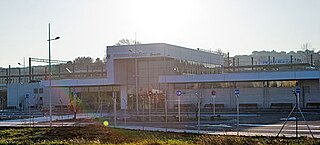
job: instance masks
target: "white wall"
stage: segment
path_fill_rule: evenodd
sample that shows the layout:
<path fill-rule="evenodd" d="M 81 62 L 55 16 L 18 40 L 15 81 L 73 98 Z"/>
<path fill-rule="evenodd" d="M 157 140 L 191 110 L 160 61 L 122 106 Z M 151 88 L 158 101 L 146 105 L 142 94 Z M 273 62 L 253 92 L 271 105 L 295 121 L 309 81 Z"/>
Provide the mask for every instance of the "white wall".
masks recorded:
<path fill-rule="evenodd" d="M 19 109 L 20 102 L 23 107 L 20 109 L 27 109 L 28 105 L 32 106 L 36 106 L 42 104 L 44 108 L 49 106 L 49 88 L 44 86 L 39 83 L 29 83 L 27 84 L 8 84 L 8 93 L 7 91 L 8 98 L 7 96 L 8 102 L 8 107 L 14 107 L 18 109 Z M 62 104 L 63 105 L 69 105 L 70 100 L 69 97 L 69 88 L 63 88 L 54 87 L 51 89 L 52 103 L 53 106 L 57 105 L 58 106 Z M 36 93 L 35 94 L 34 89 L 41 89 L 39 88 L 43 88 L 43 93 Z M 27 99 L 27 93 L 29 97 Z M 42 98 L 42 102 L 40 98 Z"/>
<path fill-rule="evenodd" d="M 10 107 L 14 107 L 19 108 L 19 104 L 21 103 L 22 107 L 26 109 L 29 103 L 31 106 L 35 105 L 38 96 L 35 95 L 33 91 L 34 88 L 40 87 L 39 83 L 31 83 L 29 84 L 8 84 L 7 95 L 7 106 Z"/>

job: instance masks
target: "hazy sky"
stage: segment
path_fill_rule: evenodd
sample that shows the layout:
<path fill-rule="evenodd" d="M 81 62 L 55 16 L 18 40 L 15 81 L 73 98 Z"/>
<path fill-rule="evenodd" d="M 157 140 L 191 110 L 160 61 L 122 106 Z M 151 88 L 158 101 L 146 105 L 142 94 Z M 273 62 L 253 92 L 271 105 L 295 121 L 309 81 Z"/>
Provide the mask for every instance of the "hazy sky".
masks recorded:
<path fill-rule="evenodd" d="M 138 41 L 145 43 L 167 43 L 192 48 L 213 49 L 221 48 L 226 52 L 230 52 L 231 56 L 238 54 L 249 54 L 255 50 L 271 50 L 298 51 L 303 43 L 309 42 L 316 50 L 320 50 L 320 0 L 200 0 L 95 0 L 0 0 L 0 67 L 8 67 L 9 64 L 16 68 L 18 62 L 23 62 L 23 57 L 48 58 L 48 23 L 51 23 L 51 37 L 61 36 L 60 40 L 52 41 L 52 59 L 71 60 L 79 56 L 89 56 L 95 58 L 104 56 L 106 46 L 112 45 L 122 38 L 134 39 L 136 31 Z"/>

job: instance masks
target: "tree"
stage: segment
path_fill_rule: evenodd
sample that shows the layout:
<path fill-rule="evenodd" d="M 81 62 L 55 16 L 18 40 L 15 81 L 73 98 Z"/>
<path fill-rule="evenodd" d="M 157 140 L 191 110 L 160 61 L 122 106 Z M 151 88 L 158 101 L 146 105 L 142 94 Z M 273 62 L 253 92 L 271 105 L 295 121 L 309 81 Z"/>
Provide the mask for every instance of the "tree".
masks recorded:
<path fill-rule="evenodd" d="M 73 63 L 78 64 L 88 64 L 93 63 L 93 59 L 91 57 L 87 57 L 83 56 L 85 57 L 77 57 L 73 62 Z"/>
<path fill-rule="evenodd" d="M 103 63 L 103 61 L 99 58 L 97 58 L 94 63 Z"/>
<path fill-rule="evenodd" d="M 311 55 L 314 54 L 314 48 L 311 48 L 311 44 L 309 43 L 304 43 L 303 45 L 302 43 L 301 49 L 304 51 L 298 51 L 297 53 L 304 57 L 304 61 L 308 63 L 311 63 Z"/>
<path fill-rule="evenodd" d="M 220 48 L 219 47 L 216 51 L 217 54 L 222 55 L 225 59 L 227 57 L 227 53 L 226 53 Z"/>
<path fill-rule="evenodd" d="M 134 40 L 126 39 L 122 39 L 118 41 L 114 46 L 130 45 L 138 44 L 140 44 L 142 43 Z"/>

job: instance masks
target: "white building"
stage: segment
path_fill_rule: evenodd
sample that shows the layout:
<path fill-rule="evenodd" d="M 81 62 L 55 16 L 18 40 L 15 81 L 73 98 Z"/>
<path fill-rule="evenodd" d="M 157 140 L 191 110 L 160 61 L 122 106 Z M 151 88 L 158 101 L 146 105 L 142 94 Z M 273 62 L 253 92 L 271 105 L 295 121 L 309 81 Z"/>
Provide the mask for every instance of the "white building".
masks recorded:
<path fill-rule="evenodd" d="M 163 43 L 157 43 L 153 44 L 145 44 L 121 46 L 107 46 L 106 78 L 90 78 L 64 79 L 52 80 L 52 94 L 54 106 L 61 105 L 70 105 L 73 99 L 75 92 L 78 99 L 82 101 L 80 106 L 92 111 L 102 108 L 110 108 L 113 104 L 113 99 L 116 99 L 118 109 L 127 109 L 133 111 L 139 111 L 142 107 L 157 108 L 164 108 L 165 101 L 167 101 L 170 109 L 174 109 L 177 104 L 177 99 L 176 91 L 180 90 L 184 92 L 181 98 L 181 105 L 192 107 L 200 96 L 202 108 L 212 105 L 213 101 L 211 95 L 212 90 L 216 90 L 216 104 L 222 108 L 235 108 L 235 99 L 233 91 L 236 89 L 240 89 L 240 106 L 250 108 L 275 108 L 283 106 L 290 106 L 294 101 L 294 97 L 292 97 L 292 89 L 298 87 L 302 89 L 301 100 L 301 106 L 306 108 L 310 107 L 320 107 L 319 88 L 320 71 L 316 70 L 295 70 L 295 67 L 288 67 L 291 69 L 280 71 L 276 68 L 272 71 L 260 69 L 251 69 L 255 71 L 240 72 L 224 71 L 224 59 L 221 55 L 210 52 L 201 51 Z M 49 80 L 43 80 L 39 83 L 28 84 L 24 89 L 24 85 L 12 84 L 8 86 L 8 107 L 13 107 L 18 108 L 24 105 L 18 105 L 23 101 L 27 102 L 31 107 L 36 107 L 39 99 L 43 95 L 43 107 L 48 107 L 48 94 Z M 43 94 L 37 93 L 36 88 L 43 88 Z M 145 100 L 150 100 L 151 103 L 145 104 Z M 272 66 L 275 67 L 282 67 L 284 66 Z"/>

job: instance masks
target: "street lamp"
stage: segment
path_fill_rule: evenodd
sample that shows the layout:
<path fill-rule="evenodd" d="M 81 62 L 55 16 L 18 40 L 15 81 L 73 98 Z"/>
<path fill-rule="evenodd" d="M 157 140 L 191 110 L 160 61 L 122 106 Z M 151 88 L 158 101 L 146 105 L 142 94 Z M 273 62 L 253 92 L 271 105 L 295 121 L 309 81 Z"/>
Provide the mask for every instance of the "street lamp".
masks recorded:
<path fill-rule="evenodd" d="M 28 82 L 26 80 L 26 70 L 25 63 L 25 59 L 24 57 L 23 64 L 19 63 L 18 64 L 18 65 L 23 66 L 24 72 L 24 83 Z M 20 81 L 20 80 L 19 79 L 19 81 Z"/>
<path fill-rule="evenodd" d="M 51 68 L 51 47 L 50 43 L 51 41 L 60 39 L 60 37 L 57 37 L 53 39 L 51 39 L 50 34 L 50 22 L 48 25 L 48 38 L 50 38 L 46 41 L 48 41 L 49 57 L 49 106 L 50 122 L 50 128 L 52 125 L 52 103 L 51 88 L 52 83 L 51 80 L 52 71 Z"/>
<path fill-rule="evenodd" d="M 26 69 L 25 64 L 25 60 L 24 58 L 24 63 L 23 64 L 19 63 L 18 64 L 18 65 L 23 66 L 24 72 L 24 76 L 23 91 L 23 95 L 25 102 L 24 102 L 26 105 L 26 99 L 27 99 L 25 94 L 27 94 L 25 92 L 26 88 L 26 84 L 25 86 L 26 80 L 26 74 L 25 67 Z M 29 110 L 29 114 L 30 112 L 30 106 L 28 106 Z M 30 105 L 30 102 L 27 104 Z M 19 78 L 20 79 L 20 75 Z M 20 82 L 20 80 L 18 81 Z"/>
<path fill-rule="evenodd" d="M 138 61 L 136 57 L 135 60 L 135 85 L 136 89 L 135 87 L 136 101 L 136 112 L 138 116 L 139 114 L 139 99 L 138 94 L 139 96 L 138 91 L 138 86 L 139 88 L 138 83 Z M 136 44 L 134 45 L 135 47 L 135 52 L 133 52 L 130 48 L 129 52 L 134 53 L 136 53 Z"/>

